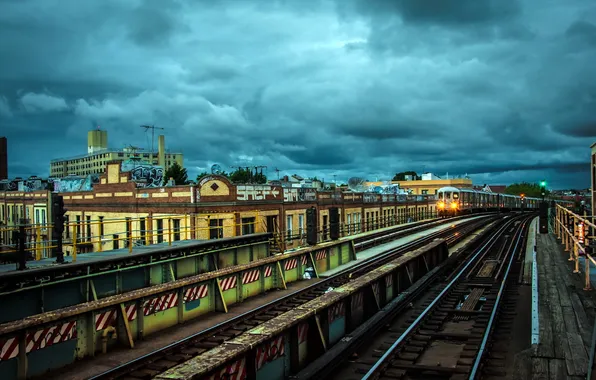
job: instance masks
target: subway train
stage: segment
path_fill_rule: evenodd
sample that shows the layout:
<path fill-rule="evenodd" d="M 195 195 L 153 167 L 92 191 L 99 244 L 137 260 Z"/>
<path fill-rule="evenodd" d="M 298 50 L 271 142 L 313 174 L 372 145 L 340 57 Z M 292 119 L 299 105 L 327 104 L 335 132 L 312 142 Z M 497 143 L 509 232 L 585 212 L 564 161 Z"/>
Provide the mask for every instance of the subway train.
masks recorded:
<path fill-rule="evenodd" d="M 469 189 L 450 187 L 442 187 L 437 192 L 437 212 L 439 217 L 453 216 L 470 213 L 489 211 L 498 211 L 525 210 L 533 209 L 538 211 L 541 199 L 507 194 L 494 193 Z"/>

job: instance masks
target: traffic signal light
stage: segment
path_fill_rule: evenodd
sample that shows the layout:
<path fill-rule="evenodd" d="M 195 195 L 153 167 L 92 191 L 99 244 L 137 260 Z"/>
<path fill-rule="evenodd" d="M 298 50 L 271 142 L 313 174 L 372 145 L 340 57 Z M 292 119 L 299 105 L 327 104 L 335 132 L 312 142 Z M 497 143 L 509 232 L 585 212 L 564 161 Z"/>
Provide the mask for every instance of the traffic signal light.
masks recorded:
<path fill-rule="evenodd" d="M 541 187 L 546 187 L 546 181 L 542 180 L 540 184 Z"/>
<path fill-rule="evenodd" d="M 53 193 L 52 208 L 53 227 L 52 230 L 52 238 L 55 242 L 55 246 L 53 243 L 53 253 L 56 258 L 58 263 L 64 263 L 64 254 L 62 250 L 62 237 L 64 230 L 64 226 L 66 218 L 65 215 L 67 211 L 64 207 L 64 202 L 62 196 Z"/>
<path fill-rule="evenodd" d="M 54 227 L 53 229 L 57 234 L 61 235 L 64 231 L 64 225 L 66 220 L 65 215 L 67 211 L 64 207 L 63 197 L 59 195 L 54 195 L 53 200 L 52 207 L 53 223 Z"/>

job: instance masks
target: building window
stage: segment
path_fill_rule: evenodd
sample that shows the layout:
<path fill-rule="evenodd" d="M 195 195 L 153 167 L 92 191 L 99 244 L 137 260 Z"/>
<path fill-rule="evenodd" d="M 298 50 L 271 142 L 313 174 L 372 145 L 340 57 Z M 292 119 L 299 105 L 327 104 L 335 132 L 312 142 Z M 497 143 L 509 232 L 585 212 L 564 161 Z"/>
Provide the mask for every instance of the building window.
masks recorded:
<path fill-rule="evenodd" d="M 286 239 L 289 241 L 292 240 L 293 236 L 293 217 L 292 215 L 288 215 L 287 217 L 286 224 L 286 231 L 287 235 Z"/>
<path fill-rule="evenodd" d="M 304 234 L 304 214 L 299 214 L 298 219 L 298 224 L 300 239 Z"/>
<path fill-rule="evenodd" d="M 223 219 L 210 219 L 209 222 L 209 239 L 216 239 L 223 238 Z"/>
<path fill-rule="evenodd" d="M 242 218 L 241 220 L 242 228 L 242 235 L 254 234 L 255 232 L 255 217 L 250 217 L 246 218 Z"/>
<path fill-rule="evenodd" d="M 41 223 L 40 222 L 40 211 L 41 210 L 37 209 L 35 211 L 35 219 L 34 223 L 37 224 Z"/>
<path fill-rule="evenodd" d="M 175 241 L 179 241 L 180 239 L 180 219 L 172 219 L 173 223 L 173 235 L 174 233 L 173 240 Z"/>
<path fill-rule="evenodd" d="M 140 218 L 140 223 L 139 230 L 140 228 L 141 245 L 146 245 L 146 222 L 145 218 Z"/>
<path fill-rule="evenodd" d="M 64 219 L 65 219 L 65 223 L 64 228 L 65 232 L 65 236 L 67 239 L 70 238 L 70 230 L 69 221 L 69 217 L 67 214 Z"/>
<path fill-rule="evenodd" d="M 158 244 L 163 242 L 164 241 L 163 234 L 163 219 L 157 219 L 156 224 L 157 222 L 157 242 Z"/>
<path fill-rule="evenodd" d="M 348 213 L 347 216 L 347 234 L 349 235 L 351 232 L 351 220 L 352 215 Z"/>
<path fill-rule="evenodd" d="M 77 240 L 81 238 L 81 217 L 82 216 L 78 215 L 76 217 L 76 235 Z"/>
<path fill-rule="evenodd" d="M 86 216 L 86 230 L 87 234 L 86 239 L 88 243 L 89 241 L 90 243 L 92 234 L 91 223 L 91 216 Z"/>

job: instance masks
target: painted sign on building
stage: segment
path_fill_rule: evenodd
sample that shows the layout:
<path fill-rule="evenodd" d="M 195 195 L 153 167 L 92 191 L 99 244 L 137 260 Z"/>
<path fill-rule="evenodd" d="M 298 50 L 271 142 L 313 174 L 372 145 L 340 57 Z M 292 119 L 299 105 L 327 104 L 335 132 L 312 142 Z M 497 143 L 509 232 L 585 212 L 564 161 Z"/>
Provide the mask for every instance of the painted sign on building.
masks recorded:
<path fill-rule="evenodd" d="M 284 202 L 312 202 L 316 201 L 317 194 L 315 188 L 283 188 L 284 198 Z"/>
<path fill-rule="evenodd" d="M 364 193 L 363 196 L 363 202 L 366 203 L 372 203 L 377 202 L 377 195 L 373 193 Z"/>
<path fill-rule="evenodd" d="M 53 183 L 55 192 L 65 192 L 86 191 L 90 191 L 93 189 L 93 185 L 99 182 L 99 175 L 95 174 L 92 174 L 87 176 L 81 177 L 68 177 L 57 179 L 55 179 Z"/>
<path fill-rule="evenodd" d="M 280 192 L 279 188 L 274 187 L 266 185 L 239 185 L 236 187 L 237 193 L 237 200 L 242 201 L 265 200 L 278 200 L 279 198 Z"/>

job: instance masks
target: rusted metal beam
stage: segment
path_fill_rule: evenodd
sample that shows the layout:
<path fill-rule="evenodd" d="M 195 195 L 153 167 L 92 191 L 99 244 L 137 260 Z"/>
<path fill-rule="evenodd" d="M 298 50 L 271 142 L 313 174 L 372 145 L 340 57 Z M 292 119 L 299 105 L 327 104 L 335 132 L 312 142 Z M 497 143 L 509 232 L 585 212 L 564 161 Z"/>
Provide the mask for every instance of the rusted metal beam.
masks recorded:
<path fill-rule="evenodd" d="M 270 257 L 258 260 L 250 263 L 238 265 L 192 276 L 167 283 L 153 286 L 124 293 L 51 311 L 30 316 L 23 319 L 9 322 L 0 325 L 0 335 L 22 330 L 47 323 L 114 306 L 143 298 L 178 289 L 187 286 L 215 279 L 219 277 L 241 272 L 254 268 L 307 254 L 331 246 L 344 244 L 348 242 L 331 242 L 313 247 L 309 247 L 290 253 Z"/>
<path fill-rule="evenodd" d="M 344 300 L 352 294 L 358 292 L 376 282 L 388 274 L 397 270 L 405 264 L 429 252 L 435 252 L 443 255 L 446 260 L 449 254 L 445 239 L 438 239 L 425 246 L 404 255 L 370 272 L 303 305 L 297 307 L 252 329 L 223 345 L 191 359 L 182 364 L 156 376 L 155 379 L 168 380 L 187 380 L 200 378 L 225 364 L 241 357 L 259 345 L 287 331 L 308 318 L 319 315 L 333 305 Z"/>

